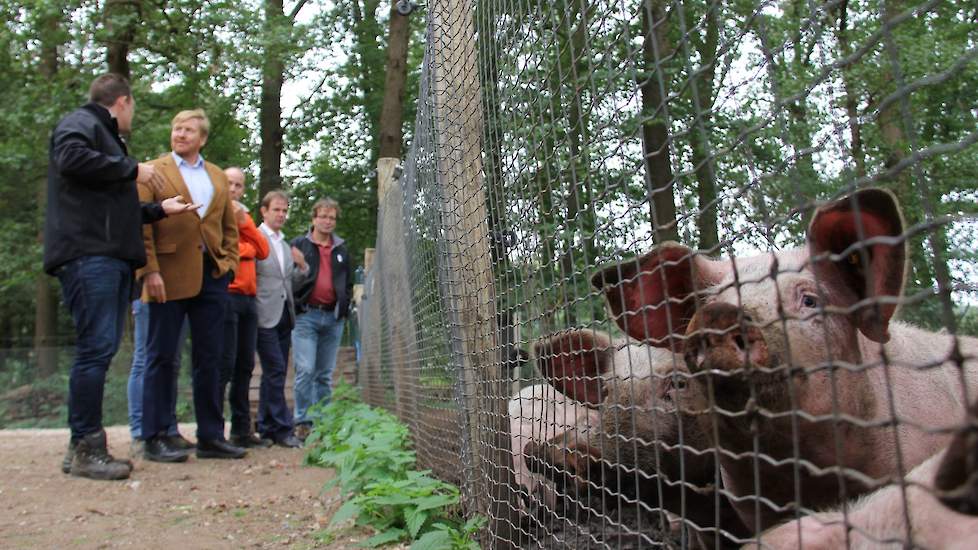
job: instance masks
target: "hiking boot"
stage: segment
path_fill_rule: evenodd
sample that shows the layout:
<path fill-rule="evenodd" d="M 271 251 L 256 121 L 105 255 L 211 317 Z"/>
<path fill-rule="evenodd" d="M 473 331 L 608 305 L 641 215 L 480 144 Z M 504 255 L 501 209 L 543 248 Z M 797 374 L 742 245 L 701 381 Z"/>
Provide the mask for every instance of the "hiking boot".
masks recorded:
<path fill-rule="evenodd" d="M 71 464 L 70 475 L 100 480 L 117 480 L 129 478 L 132 468 L 131 464 L 126 461 L 116 461 L 107 451 L 105 430 L 99 430 L 98 432 L 90 433 L 77 441 L 74 457 Z"/>

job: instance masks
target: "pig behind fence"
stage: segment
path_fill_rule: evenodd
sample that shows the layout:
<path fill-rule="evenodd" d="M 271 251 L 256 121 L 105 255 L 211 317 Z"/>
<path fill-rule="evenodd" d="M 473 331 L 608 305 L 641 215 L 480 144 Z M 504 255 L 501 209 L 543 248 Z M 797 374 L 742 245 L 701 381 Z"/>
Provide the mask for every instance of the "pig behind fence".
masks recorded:
<path fill-rule="evenodd" d="M 902 297 L 906 266 L 906 246 L 902 218 L 895 197 L 883 190 L 867 189 L 819 208 L 809 225 L 807 248 L 718 261 L 674 243 L 664 243 L 638 259 L 600 271 L 591 281 L 603 290 L 614 319 L 625 332 L 638 341 L 683 352 L 695 386 L 701 389 L 708 414 L 693 415 L 717 452 L 725 491 L 743 522 L 756 534 L 782 521 L 840 504 L 899 478 L 946 447 L 954 429 L 964 417 L 964 400 L 978 390 L 978 339 L 933 333 L 891 319 Z"/>
<path fill-rule="evenodd" d="M 727 501 L 717 494 L 717 466 L 707 438 L 696 421 L 684 412 L 691 406 L 703 409 L 702 392 L 689 390 L 688 376 L 681 357 L 668 351 L 628 341 L 614 342 L 607 334 L 592 330 L 571 330 L 538 342 L 534 349 L 539 369 L 551 384 L 526 388 L 511 400 L 510 409 L 517 480 L 531 495 L 537 487 L 547 487 L 547 495 L 558 495 L 586 506 L 582 494 L 604 494 L 600 502 L 641 507 L 664 530 L 682 531 L 697 544 L 710 547 L 730 545 L 728 536 L 741 537 L 747 533 Z M 564 415 L 578 419 L 576 425 L 562 425 L 530 419 L 514 420 L 516 412 L 527 413 L 527 406 L 516 409 L 517 402 L 534 396 L 561 397 L 575 403 L 577 413 Z M 558 426 L 551 437 L 520 437 L 533 425 Z M 538 412 L 550 413 L 544 405 Z M 591 511 L 610 513 L 605 508 Z"/>

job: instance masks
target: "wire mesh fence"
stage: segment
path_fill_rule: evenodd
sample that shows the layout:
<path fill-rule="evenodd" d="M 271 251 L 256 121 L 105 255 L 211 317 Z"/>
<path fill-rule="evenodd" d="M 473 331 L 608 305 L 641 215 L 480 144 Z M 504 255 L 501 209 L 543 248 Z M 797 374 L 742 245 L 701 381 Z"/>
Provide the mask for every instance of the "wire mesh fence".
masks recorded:
<path fill-rule="evenodd" d="M 421 465 L 462 488 L 467 513 L 490 517 L 484 546 L 621 548 L 686 547 L 946 547 L 978 540 L 977 502 L 967 460 L 975 417 L 966 413 L 978 390 L 976 234 L 978 107 L 978 12 L 972 2 L 814 2 L 438 0 L 428 3 L 426 52 L 411 151 L 401 168 L 394 159 L 381 159 L 379 242 L 359 309 L 362 340 L 360 383 L 369 402 L 389 408 L 411 427 Z M 953 438 L 970 443 L 944 450 Z"/>

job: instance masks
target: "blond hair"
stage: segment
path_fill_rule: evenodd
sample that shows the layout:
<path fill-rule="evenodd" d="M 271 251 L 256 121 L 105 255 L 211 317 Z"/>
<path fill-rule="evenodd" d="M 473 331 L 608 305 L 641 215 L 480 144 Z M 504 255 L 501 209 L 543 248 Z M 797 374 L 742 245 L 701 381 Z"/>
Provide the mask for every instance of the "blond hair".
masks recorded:
<path fill-rule="evenodd" d="M 180 112 L 176 114 L 171 123 L 171 127 L 192 119 L 198 119 L 200 122 L 200 127 L 201 135 L 205 137 L 209 135 L 210 123 L 203 109 L 197 109 L 180 111 Z"/>

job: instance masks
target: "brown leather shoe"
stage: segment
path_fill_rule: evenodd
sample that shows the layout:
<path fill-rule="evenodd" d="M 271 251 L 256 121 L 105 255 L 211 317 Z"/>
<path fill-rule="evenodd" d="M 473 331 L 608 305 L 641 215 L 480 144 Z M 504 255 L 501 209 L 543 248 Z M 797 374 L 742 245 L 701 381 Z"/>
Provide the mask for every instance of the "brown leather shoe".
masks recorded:
<path fill-rule="evenodd" d="M 232 435 L 229 440 L 232 445 L 244 448 L 267 448 L 272 446 L 273 442 L 267 439 L 260 438 L 256 434 L 252 433 L 247 435 Z"/>

